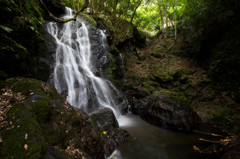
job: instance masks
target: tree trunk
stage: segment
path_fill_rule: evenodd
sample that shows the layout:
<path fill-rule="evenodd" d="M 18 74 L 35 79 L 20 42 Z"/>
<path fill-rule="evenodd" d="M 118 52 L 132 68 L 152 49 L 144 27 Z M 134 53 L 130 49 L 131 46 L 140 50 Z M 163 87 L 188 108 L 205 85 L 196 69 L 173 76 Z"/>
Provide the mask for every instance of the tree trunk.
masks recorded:
<path fill-rule="evenodd" d="M 176 15 L 176 10 L 174 6 L 173 5 L 174 15 L 174 22 L 175 36 L 175 41 L 177 38 L 177 28 Z"/>
<path fill-rule="evenodd" d="M 91 14 L 94 14 L 94 0 L 91 0 Z"/>
<path fill-rule="evenodd" d="M 118 0 L 113 1 L 115 2 L 113 9 L 113 14 L 116 18 L 117 10 Z"/>
<path fill-rule="evenodd" d="M 136 11 L 141 4 L 142 0 L 140 0 L 137 6 L 134 11 L 132 16 L 131 19 L 130 23 L 132 24 L 133 19 L 135 15 Z"/>
<path fill-rule="evenodd" d="M 80 0 L 78 0 L 77 4 L 78 2 L 77 6 L 77 10 L 81 9 L 80 8 Z"/>
<path fill-rule="evenodd" d="M 104 5 L 104 1 L 103 0 L 99 0 L 99 5 L 98 3 L 99 7 L 98 10 L 101 11 L 103 10 Z"/>
<path fill-rule="evenodd" d="M 75 5 L 74 4 L 74 0 L 72 0 L 72 9 L 74 9 Z"/>
<path fill-rule="evenodd" d="M 166 25 L 165 28 L 165 32 L 168 33 L 168 20 L 167 9 L 165 5 L 163 7 L 164 11 L 165 25 Z"/>
<path fill-rule="evenodd" d="M 163 33 L 164 31 L 164 21 L 162 11 L 160 2 L 158 0 L 159 12 L 161 19 L 161 29 Z"/>

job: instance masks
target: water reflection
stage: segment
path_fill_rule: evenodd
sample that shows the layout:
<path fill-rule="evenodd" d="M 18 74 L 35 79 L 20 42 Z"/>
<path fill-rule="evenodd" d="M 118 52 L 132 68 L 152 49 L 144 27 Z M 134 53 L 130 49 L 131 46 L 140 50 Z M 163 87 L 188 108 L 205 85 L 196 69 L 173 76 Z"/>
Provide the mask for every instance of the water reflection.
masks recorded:
<path fill-rule="evenodd" d="M 198 136 L 191 134 L 179 133 L 162 129 L 149 124 L 142 120 L 138 116 L 130 115 L 130 114 L 125 116 L 121 116 L 118 120 L 120 127 L 128 131 L 133 139 L 132 140 L 120 145 L 113 153 L 108 159 L 200 159 L 202 158 L 193 152 L 192 146 L 198 142 Z"/>

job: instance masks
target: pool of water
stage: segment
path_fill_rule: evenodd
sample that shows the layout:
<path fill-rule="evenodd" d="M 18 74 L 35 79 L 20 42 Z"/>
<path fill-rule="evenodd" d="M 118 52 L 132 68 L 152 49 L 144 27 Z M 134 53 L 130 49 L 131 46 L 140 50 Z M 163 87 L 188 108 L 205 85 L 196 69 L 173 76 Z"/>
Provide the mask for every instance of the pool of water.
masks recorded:
<path fill-rule="evenodd" d="M 118 118 L 118 121 L 121 128 L 127 130 L 133 139 L 120 145 L 113 153 L 108 159 L 201 159 L 201 157 L 195 153 L 194 153 L 193 149 L 193 145 L 199 142 L 198 139 L 200 137 L 194 134 L 186 133 L 181 133 L 167 130 L 156 127 L 144 121 L 137 116 L 130 114 Z"/>

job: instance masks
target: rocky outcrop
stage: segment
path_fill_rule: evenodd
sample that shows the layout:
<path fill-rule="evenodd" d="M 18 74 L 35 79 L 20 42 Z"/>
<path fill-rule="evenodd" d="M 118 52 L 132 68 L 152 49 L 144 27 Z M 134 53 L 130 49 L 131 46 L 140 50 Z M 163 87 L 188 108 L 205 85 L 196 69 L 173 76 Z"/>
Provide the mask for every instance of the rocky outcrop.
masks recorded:
<path fill-rule="evenodd" d="M 38 43 L 39 46 L 37 52 L 38 52 L 37 59 L 37 79 L 44 81 L 47 81 L 52 79 L 51 74 L 53 72 L 54 68 L 55 58 L 56 46 L 56 42 L 54 38 L 46 30 L 46 24 L 45 22 L 43 26 L 41 29 L 41 34 L 43 38 L 43 40 Z"/>
<path fill-rule="evenodd" d="M 149 96 L 145 98 L 143 102 L 142 100 L 139 108 L 139 102 L 137 106 L 138 110 L 134 110 L 140 112 L 141 118 L 155 125 L 165 128 L 180 131 L 189 131 L 198 126 L 200 122 L 200 117 L 190 108 L 189 104 L 185 98 L 179 94 L 173 92 L 167 91 L 163 91 L 165 92 L 159 92 Z"/>
<path fill-rule="evenodd" d="M 6 87 L 1 90 L 1 107 L 5 110 L 1 110 L 0 117 L 4 116 L 4 121 L 1 121 L 1 129 L 0 134 L 2 141 L 2 146 L 0 149 L 0 155 L 3 159 L 8 158 L 32 158 L 36 159 L 49 158 L 63 159 L 68 158 L 86 158 L 99 159 L 104 158 L 104 155 L 111 153 L 115 145 L 125 140 L 127 135 L 121 135 L 127 133 L 119 128 L 118 129 L 114 119 L 113 125 L 103 130 L 96 125 L 89 116 L 80 110 L 73 107 L 63 100 L 63 99 L 50 84 L 33 79 L 21 78 L 16 78 L 14 79 L 9 79 L 5 82 Z M 2 114 L 1 113 L 5 112 L 9 109 L 8 113 Z M 4 123 L 4 127 L 2 127 L 2 123 Z"/>

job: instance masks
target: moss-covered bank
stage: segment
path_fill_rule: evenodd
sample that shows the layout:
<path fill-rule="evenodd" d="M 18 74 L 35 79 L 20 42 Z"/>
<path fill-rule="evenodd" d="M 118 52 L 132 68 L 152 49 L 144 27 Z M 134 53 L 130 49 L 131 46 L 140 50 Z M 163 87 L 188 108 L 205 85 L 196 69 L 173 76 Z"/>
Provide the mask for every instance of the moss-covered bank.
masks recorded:
<path fill-rule="evenodd" d="M 39 159 L 52 157 L 63 158 L 94 158 L 99 159 L 104 157 L 104 147 L 109 147 L 112 143 L 108 143 L 109 138 L 103 138 L 102 133 L 97 128 L 87 114 L 78 109 L 75 109 L 66 102 L 62 98 L 51 85 L 34 79 L 20 78 L 6 80 L 6 86 L 3 90 L 2 88 L 1 97 L 10 104 L 3 105 L 3 107 L 11 107 L 7 114 L 5 119 L 6 123 L 5 127 L 1 128 L 1 134 L 3 142 L 2 147 L 0 150 L 2 158 L 6 159 L 10 158 L 23 159 L 30 158 Z M 125 140 L 121 133 L 125 133 L 117 129 L 118 133 L 114 133 L 112 137 L 119 135 L 123 137 L 121 141 Z M 15 97 L 22 96 L 22 98 L 17 98 Z M 10 90 L 11 93 L 5 93 Z"/>

